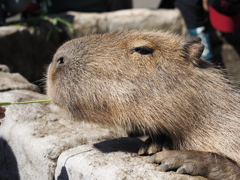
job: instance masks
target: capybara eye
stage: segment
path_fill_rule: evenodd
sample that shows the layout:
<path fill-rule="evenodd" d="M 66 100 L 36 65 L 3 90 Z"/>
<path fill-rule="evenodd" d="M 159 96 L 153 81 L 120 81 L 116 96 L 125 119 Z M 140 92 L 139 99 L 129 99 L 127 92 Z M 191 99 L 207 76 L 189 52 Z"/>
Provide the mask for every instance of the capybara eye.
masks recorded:
<path fill-rule="evenodd" d="M 146 55 L 151 54 L 155 51 L 153 49 L 145 46 L 140 46 L 142 47 L 136 47 L 132 49 L 131 50 L 132 54 L 134 52 L 140 53 L 138 54 Z"/>
<path fill-rule="evenodd" d="M 58 64 L 64 64 L 65 63 L 65 59 L 62 57 L 60 57 L 57 61 Z"/>

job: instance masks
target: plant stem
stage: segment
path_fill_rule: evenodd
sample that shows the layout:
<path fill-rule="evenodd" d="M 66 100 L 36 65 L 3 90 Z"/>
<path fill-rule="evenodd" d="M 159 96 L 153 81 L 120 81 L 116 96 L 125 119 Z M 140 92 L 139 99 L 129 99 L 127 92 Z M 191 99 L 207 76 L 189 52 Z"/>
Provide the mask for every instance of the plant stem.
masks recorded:
<path fill-rule="evenodd" d="M 19 102 L 12 102 L 14 103 L 8 102 L 4 102 L 0 103 L 0 106 L 4 106 L 16 104 L 24 104 L 35 103 L 48 102 L 53 100 L 51 99 L 47 99 L 49 100 L 39 100 L 33 101 Z"/>

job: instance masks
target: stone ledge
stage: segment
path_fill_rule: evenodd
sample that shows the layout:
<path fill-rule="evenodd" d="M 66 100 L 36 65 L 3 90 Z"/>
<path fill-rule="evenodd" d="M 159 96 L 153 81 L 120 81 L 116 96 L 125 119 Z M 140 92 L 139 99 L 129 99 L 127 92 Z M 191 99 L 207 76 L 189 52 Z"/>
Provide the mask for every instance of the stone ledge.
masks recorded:
<path fill-rule="evenodd" d="M 193 177 L 186 175 L 180 175 L 174 172 L 161 172 L 157 170 L 157 165 L 151 164 L 147 162 L 147 156 L 140 157 L 135 154 L 136 153 L 130 152 L 134 149 L 128 149 L 136 144 L 136 149 L 140 146 L 141 142 L 139 140 L 131 138 L 122 138 L 118 139 L 114 139 L 106 141 L 99 142 L 92 147 L 91 145 L 83 145 L 66 151 L 62 153 L 58 159 L 57 165 L 55 173 L 55 179 L 62 180 L 73 179 L 87 179 L 110 180 L 126 180 L 130 179 L 143 180 L 186 180 L 199 180 L 204 178 L 197 177 Z"/>

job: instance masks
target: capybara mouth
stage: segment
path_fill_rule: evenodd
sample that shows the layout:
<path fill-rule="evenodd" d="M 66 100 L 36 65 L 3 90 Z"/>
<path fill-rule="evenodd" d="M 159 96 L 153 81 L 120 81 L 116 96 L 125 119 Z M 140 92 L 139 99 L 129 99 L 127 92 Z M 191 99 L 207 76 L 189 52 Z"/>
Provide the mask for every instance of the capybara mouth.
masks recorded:
<path fill-rule="evenodd" d="M 53 100 L 53 102 L 55 102 L 56 92 L 55 87 L 53 81 L 53 76 L 54 70 L 52 68 L 52 63 L 51 63 L 48 68 L 47 75 L 47 79 L 46 83 L 47 89 L 47 94 L 49 98 Z"/>
<path fill-rule="evenodd" d="M 63 107 L 62 101 L 61 103 L 63 96 L 62 98 L 62 94 L 65 92 L 62 92 L 61 88 L 63 84 L 62 85 L 58 85 L 62 83 L 59 83 L 59 80 L 57 74 L 57 72 L 52 65 L 51 63 L 48 68 L 47 79 L 47 94 L 50 99 L 52 99 L 54 103 L 61 107 Z M 61 82 L 61 79 L 60 80 Z"/>
<path fill-rule="evenodd" d="M 61 55 L 54 56 L 54 59 L 50 65 L 49 65 L 47 73 L 47 95 L 52 99 L 54 103 L 62 107 L 63 107 L 64 104 L 68 103 L 68 101 L 65 101 L 70 99 L 67 97 L 71 92 L 69 92 L 71 88 L 70 89 L 71 84 L 68 83 L 70 78 L 67 71 L 70 71 L 67 69 L 69 69 L 67 61 L 67 58 L 63 56 L 60 54 Z"/>

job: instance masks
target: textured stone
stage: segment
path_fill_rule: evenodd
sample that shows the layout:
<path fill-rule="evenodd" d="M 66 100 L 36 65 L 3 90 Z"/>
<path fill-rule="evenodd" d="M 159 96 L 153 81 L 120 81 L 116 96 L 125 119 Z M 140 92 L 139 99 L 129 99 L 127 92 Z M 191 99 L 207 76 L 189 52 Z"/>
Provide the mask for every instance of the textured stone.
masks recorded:
<path fill-rule="evenodd" d="M 120 138 L 96 143 L 93 148 L 91 145 L 83 145 L 66 151 L 62 153 L 58 159 L 55 175 L 55 179 L 61 180 L 72 179 L 70 180 L 79 179 L 87 179 L 110 180 L 120 180 L 124 179 L 149 180 L 199 180 L 204 178 L 185 175 L 181 175 L 174 172 L 161 172 L 157 170 L 157 165 L 148 163 L 147 161 L 148 157 L 144 156 L 141 157 L 136 155 L 136 151 L 141 144 L 140 140 L 135 139 L 131 138 Z"/>
<path fill-rule="evenodd" d="M 183 22 L 180 13 L 177 9 L 171 10 L 160 10 L 138 9 L 133 9 L 129 10 L 122 10 L 114 12 L 104 13 L 88 13 L 68 12 L 65 16 L 63 15 L 60 17 L 70 20 L 69 17 L 73 17 L 73 27 L 76 33 L 77 38 L 78 36 L 95 33 L 99 33 L 111 31 L 119 31 L 136 29 L 143 30 L 161 30 L 170 31 L 175 33 L 182 34 L 185 32 Z"/>
<path fill-rule="evenodd" d="M 9 67 L 5 65 L 0 65 L 0 72 L 6 72 L 4 73 L 8 72 L 9 74 L 10 70 Z"/>
<path fill-rule="evenodd" d="M 0 85 L 0 91 L 5 91 L 18 89 L 22 89 L 35 91 L 37 90 L 37 86 L 30 83 L 21 75 L 18 73 L 0 72 L 0 80 L 1 78 Z M 9 70 L 6 66 L 2 66 L 1 69 L 2 67 L 3 71 L 7 71 Z"/>

